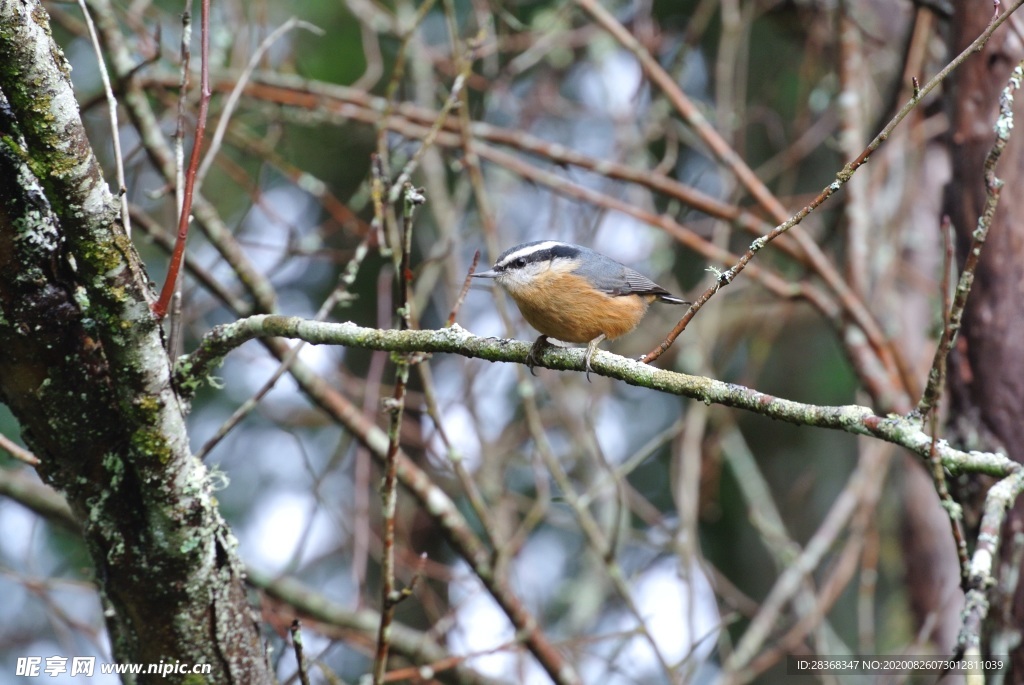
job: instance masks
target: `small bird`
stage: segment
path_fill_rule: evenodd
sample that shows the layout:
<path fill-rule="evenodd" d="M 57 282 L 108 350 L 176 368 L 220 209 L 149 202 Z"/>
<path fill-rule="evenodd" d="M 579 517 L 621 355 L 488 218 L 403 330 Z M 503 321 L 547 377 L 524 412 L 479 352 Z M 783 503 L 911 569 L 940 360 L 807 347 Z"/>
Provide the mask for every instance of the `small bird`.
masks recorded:
<path fill-rule="evenodd" d="M 525 243 L 512 247 L 499 256 L 491 270 L 474 274 L 473 277 L 494 279 L 513 299 L 527 322 L 541 333 L 526 359 L 531 372 L 549 338 L 572 343 L 589 343 L 584 358 L 588 381 L 591 368 L 591 359 L 600 342 L 617 338 L 633 330 L 644 316 L 650 303 L 656 300 L 672 304 L 690 305 L 641 274 L 595 251 L 578 245 L 549 240 Z"/>

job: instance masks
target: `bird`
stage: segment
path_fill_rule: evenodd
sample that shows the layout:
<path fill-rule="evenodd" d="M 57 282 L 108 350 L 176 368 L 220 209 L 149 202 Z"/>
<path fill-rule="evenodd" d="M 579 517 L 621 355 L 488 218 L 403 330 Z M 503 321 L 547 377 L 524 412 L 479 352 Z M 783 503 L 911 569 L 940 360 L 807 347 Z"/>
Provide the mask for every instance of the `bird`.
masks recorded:
<path fill-rule="evenodd" d="M 477 278 L 492 279 L 511 296 L 526 321 L 541 334 L 534 343 L 527 358 L 531 373 L 550 337 L 564 342 L 588 344 L 584 359 L 587 377 L 590 381 L 591 360 L 601 341 L 617 338 L 635 329 L 654 300 L 683 306 L 690 304 L 638 272 L 596 251 L 579 245 L 550 240 L 522 243 L 508 249 L 500 255 L 490 270 L 471 275 Z"/>

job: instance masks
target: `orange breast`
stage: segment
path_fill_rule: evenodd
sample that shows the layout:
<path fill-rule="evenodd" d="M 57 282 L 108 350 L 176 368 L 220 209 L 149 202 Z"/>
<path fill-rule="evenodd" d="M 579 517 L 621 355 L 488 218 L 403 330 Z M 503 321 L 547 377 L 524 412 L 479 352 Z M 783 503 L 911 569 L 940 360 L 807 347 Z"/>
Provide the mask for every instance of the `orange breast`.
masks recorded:
<path fill-rule="evenodd" d="M 633 330 L 645 314 L 652 296 L 627 295 L 623 296 L 611 296 L 592 289 L 582 277 L 550 269 L 527 285 L 508 290 L 527 322 L 541 333 L 565 342 L 579 343 L 588 342 L 604 334 L 607 339 L 614 339 Z"/>

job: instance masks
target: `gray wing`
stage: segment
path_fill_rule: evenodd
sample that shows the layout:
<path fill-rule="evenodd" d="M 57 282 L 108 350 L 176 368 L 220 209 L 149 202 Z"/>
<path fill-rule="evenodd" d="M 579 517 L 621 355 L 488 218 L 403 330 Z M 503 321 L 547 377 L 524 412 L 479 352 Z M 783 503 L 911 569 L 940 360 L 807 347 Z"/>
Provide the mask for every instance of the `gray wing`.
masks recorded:
<path fill-rule="evenodd" d="M 582 263 L 575 272 L 591 281 L 598 290 L 615 296 L 638 294 L 667 295 L 671 297 L 669 292 L 645 276 L 601 254 L 586 248 L 581 248 Z"/>
<path fill-rule="evenodd" d="M 626 268 L 625 278 L 627 283 L 627 288 L 626 292 L 616 294 L 638 293 L 642 294 L 669 295 L 668 291 L 645 276 L 631 269 Z"/>

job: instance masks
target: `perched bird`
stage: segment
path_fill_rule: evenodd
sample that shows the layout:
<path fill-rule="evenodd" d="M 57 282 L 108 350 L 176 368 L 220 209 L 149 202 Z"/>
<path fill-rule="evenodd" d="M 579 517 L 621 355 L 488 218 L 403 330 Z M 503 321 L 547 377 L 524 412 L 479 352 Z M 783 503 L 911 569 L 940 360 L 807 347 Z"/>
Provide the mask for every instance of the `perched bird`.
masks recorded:
<path fill-rule="evenodd" d="M 597 252 L 582 246 L 555 241 L 537 241 L 518 245 L 507 250 L 498 258 L 491 270 L 474 274 L 473 277 L 494 279 L 513 299 L 527 322 L 541 333 L 531 349 L 527 362 L 531 372 L 549 338 L 572 343 L 588 343 L 585 361 L 588 381 L 592 357 L 600 342 L 619 337 L 633 330 L 644 316 L 650 303 L 656 300 L 672 304 L 689 304 L 641 274 Z"/>

